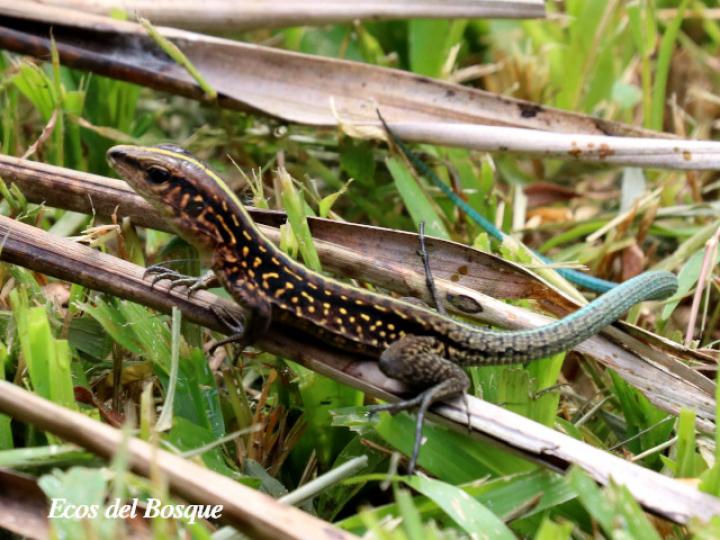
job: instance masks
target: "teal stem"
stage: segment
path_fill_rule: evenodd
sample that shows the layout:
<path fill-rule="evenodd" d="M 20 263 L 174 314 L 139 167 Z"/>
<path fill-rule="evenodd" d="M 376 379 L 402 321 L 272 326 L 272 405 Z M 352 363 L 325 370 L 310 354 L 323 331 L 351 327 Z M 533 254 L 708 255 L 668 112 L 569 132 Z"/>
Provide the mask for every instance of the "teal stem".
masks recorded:
<path fill-rule="evenodd" d="M 397 146 L 419 174 L 427 178 L 431 183 L 442 191 L 452 202 L 489 235 L 502 243 L 506 239 L 506 235 L 487 219 L 479 213 L 465 201 L 461 198 L 403 143 L 390 129 L 378 112 L 380 119 L 393 142 Z M 577 286 L 599 293 L 607 292 L 618 285 L 617 283 L 599 278 L 573 269 L 557 268 L 556 271 L 563 277 Z M 545 263 L 552 264 L 553 261 L 536 252 L 532 251 L 533 254 Z"/>

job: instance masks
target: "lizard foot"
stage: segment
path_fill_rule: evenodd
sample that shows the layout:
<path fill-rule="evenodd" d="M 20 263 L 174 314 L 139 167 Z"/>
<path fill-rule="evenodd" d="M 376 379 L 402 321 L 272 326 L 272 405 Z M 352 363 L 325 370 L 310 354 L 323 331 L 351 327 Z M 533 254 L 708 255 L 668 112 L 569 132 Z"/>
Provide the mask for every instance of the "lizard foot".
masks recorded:
<path fill-rule="evenodd" d="M 200 277 L 189 276 L 178 272 L 160 265 L 152 265 L 145 270 L 144 278 L 152 274 L 151 288 L 158 282 L 164 279 L 171 281 L 168 289 L 169 291 L 177 287 L 183 286 L 187 286 L 187 294 L 189 298 L 195 291 L 211 287 L 217 285 L 217 279 L 212 271 L 208 272 Z"/>
<path fill-rule="evenodd" d="M 248 344 L 247 339 L 247 334 L 245 322 L 226 309 L 216 305 L 211 305 L 210 308 L 215 315 L 230 331 L 227 337 L 217 341 L 208 349 L 208 353 L 211 357 L 219 347 L 233 343 L 239 344 L 239 349 L 237 353 L 233 355 L 233 361 L 237 360 L 240 355 Z"/>
<path fill-rule="evenodd" d="M 370 413 L 386 411 L 394 414 L 403 410 L 418 408 L 414 445 L 408 469 L 409 473 L 414 471 L 422 442 L 422 430 L 426 411 L 435 401 L 455 396 L 465 392 L 470 384 L 468 377 L 460 366 L 442 356 L 444 345 L 431 336 L 407 335 L 389 346 L 381 355 L 379 365 L 382 372 L 389 377 L 399 380 L 413 387 L 421 389 L 419 394 L 408 400 L 370 407 Z"/>
<path fill-rule="evenodd" d="M 436 401 L 441 398 L 447 396 L 449 391 L 454 394 L 455 381 L 450 380 L 446 380 L 424 391 L 413 398 L 393 403 L 372 406 L 367 408 L 372 415 L 381 412 L 388 412 L 395 414 L 403 410 L 418 409 L 415 430 L 415 435 L 413 448 L 410 460 L 407 469 L 408 474 L 413 474 L 416 466 L 420 450 L 423 440 L 422 432 L 425 419 L 425 415 L 430 406 Z"/>

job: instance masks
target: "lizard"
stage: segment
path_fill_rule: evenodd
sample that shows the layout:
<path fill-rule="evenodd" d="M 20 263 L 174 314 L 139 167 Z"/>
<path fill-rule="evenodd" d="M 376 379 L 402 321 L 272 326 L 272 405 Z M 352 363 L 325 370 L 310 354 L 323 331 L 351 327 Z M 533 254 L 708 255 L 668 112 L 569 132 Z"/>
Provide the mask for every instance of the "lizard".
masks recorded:
<path fill-rule="evenodd" d="M 118 145 L 109 149 L 107 155 L 110 165 L 143 197 L 158 211 L 177 233 L 209 260 L 209 266 L 219 282 L 250 315 L 240 325 L 227 323 L 244 344 L 252 344 L 266 331 L 271 322 L 284 325 L 339 349 L 375 359 L 386 376 L 401 381 L 417 392 L 414 397 L 394 403 L 376 405 L 370 410 L 395 412 L 418 408 L 414 446 L 408 469 L 412 473 L 419 455 L 425 411 L 436 401 L 464 395 L 471 383 L 463 367 L 526 362 L 569 350 L 617 320 L 631 307 L 642 301 L 663 299 L 675 293 L 678 282 L 674 274 L 664 271 L 646 272 L 623 283 L 566 317 L 537 328 L 509 331 L 475 327 L 422 306 L 376 292 L 359 288 L 308 269 L 277 248 L 259 229 L 238 198 L 215 172 L 178 145 L 167 144 L 155 146 Z M 201 278 L 191 289 L 207 286 L 209 280 Z"/>

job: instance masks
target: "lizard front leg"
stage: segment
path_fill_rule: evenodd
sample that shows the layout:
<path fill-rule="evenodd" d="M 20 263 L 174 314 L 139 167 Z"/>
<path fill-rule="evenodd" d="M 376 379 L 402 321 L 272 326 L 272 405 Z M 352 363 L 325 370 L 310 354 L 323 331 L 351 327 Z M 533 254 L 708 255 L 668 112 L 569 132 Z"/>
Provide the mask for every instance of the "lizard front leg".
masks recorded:
<path fill-rule="evenodd" d="M 416 464 L 422 440 L 422 429 L 426 410 L 436 401 L 463 394 L 470 387 L 470 380 L 462 368 L 444 357 L 445 347 L 439 340 L 430 336 L 407 335 L 389 346 L 380 356 L 379 368 L 386 376 L 396 379 L 421 392 L 413 398 L 393 403 L 370 407 L 371 412 L 387 411 L 393 413 L 418 407 L 414 446 L 407 472 L 412 473 Z"/>
<path fill-rule="evenodd" d="M 249 314 L 247 318 L 242 320 L 219 306 L 211 306 L 211 309 L 217 318 L 226 326 L 230 333 L 227 337 L 214 343 L 207 352 L 212 355 L 219 347 L 232 343 L 238 343 L 241 349 L 253 343 L 268 330 L 271 319 L 271 305 L 267 299 L 258 295 L 247 295 L 240 282 L 233 282 L 233 287 L 224 286 L 233 293 L 234 298 Z M 152 275 L 151 286 L 161 280 L 166 279 L 171 282 L 168 290 L 181 286 L 187 286 L 187 293 L 189 297 L 196 291 L 218 286 L 225 280 L 219 280 L 215 272 L 211 270 L 199 277 L 189 276 L 160 265 L 153 265 L 146 269 L 145 276 Z"/>
<path fill-rule="evenodd" d="M 217 306 L 212 306 L 212 310 L 216 316 L 230 331 L 230 335 L 212 345 L 208 352 L 212 355 L 220 346 L 236 342 L 242 350 L 247 346 L 252 344 L 268 331 L 272 318 L 272 305 L 264 296 L 254 296 L 250 298 L 233 290 L 233 299 L 247 311 L 248 315 L 245 320 L 240 320 L 226 310 Z"/>
<path fill-rule="evenodd" d="M 187 286 L 187 293 L 190 297 L 193 292 L 218 286 L 219 283 L 213 271 L 209 271 L 199 277 L 185 275 L 161 265 L 152 265 L 146 269 L 145 276 L 152 275 L 151 286 L 164 279 L 171 281 L 168 291 L 179 286 Z"/>
<path fill-rule="evenodd" d="M 231 335 L 217 343 L 212 347 L 211 351 L 224 344 L 238 342 L 241 348 L 252 344 L 267 332 L 272 320 L 272 304 L 266 294 L 260 289 L 255 281 L 249 279 L 239 271 L 238 267 L 228 263 L 228 259 L 222 252 L 216 252 L 213 256 L 213 263 L 212 267 L 220 283 L 238 304 L 246 310 L 248 316 L 240 325 L 228 323 L 227 316 L 224 320 L 221 314 L 215 313 L 226 325 L 232 331 Z"/>

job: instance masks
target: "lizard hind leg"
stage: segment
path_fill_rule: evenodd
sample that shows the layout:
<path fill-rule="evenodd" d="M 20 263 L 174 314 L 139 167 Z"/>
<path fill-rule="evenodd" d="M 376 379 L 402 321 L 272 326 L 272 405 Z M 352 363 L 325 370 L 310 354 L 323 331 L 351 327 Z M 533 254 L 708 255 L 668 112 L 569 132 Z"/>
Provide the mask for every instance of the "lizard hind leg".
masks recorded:
<path fill-rule="evenodd" d="M 407 335 L 392 344 L 382 353 L 379 363 L 380 370 L 387 376 L 398 380 L 421 391 L 414 397 L 403 401 L 370 407 L 370 413 L 387 411 L 393 414 L 405 410 L 418 408 L 414 446 L 407 472 L 412 474 L 418 457 L 422 440 L 422 429 L 426 411 L 435 401 L 463 394 L 470 386 L 469 378 L 462 368 L 443 356 L 444 348 L 443 344 L 431 336 L 421 336 Z"/>

